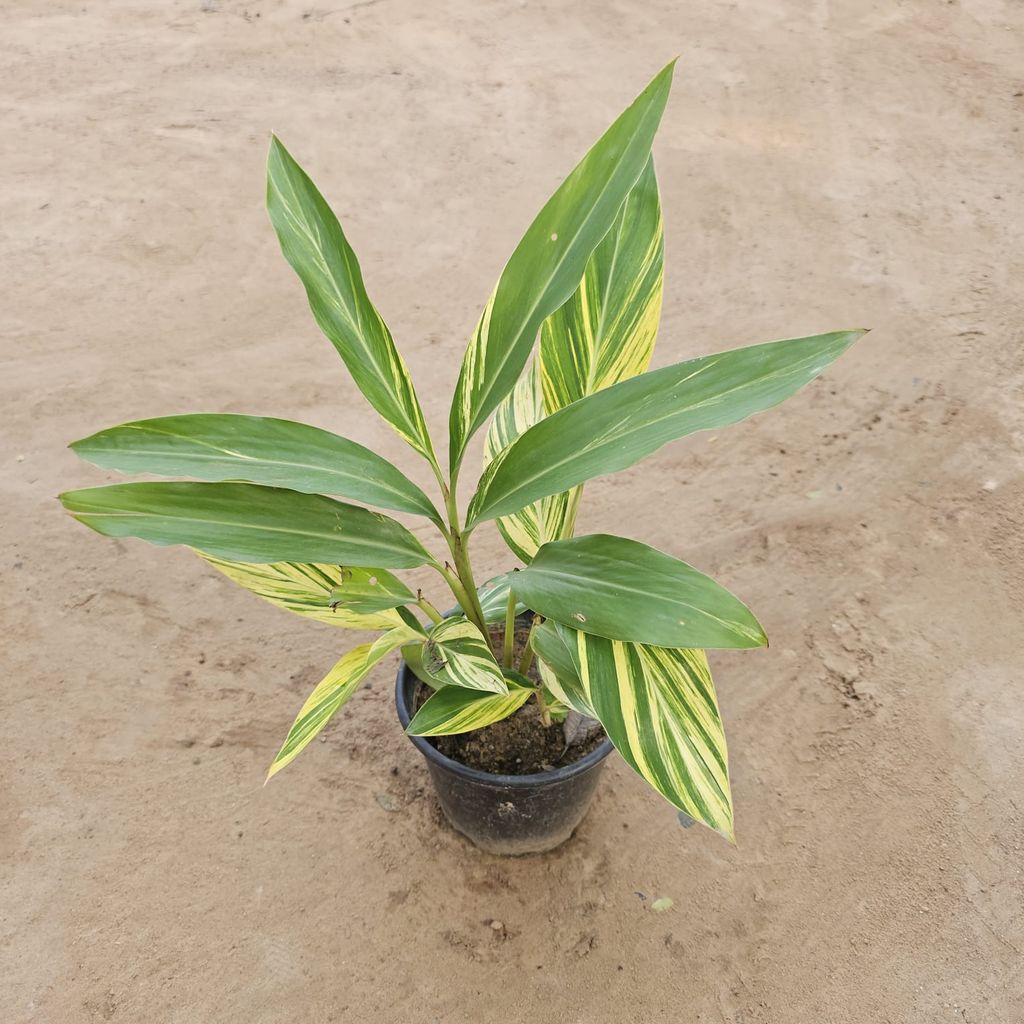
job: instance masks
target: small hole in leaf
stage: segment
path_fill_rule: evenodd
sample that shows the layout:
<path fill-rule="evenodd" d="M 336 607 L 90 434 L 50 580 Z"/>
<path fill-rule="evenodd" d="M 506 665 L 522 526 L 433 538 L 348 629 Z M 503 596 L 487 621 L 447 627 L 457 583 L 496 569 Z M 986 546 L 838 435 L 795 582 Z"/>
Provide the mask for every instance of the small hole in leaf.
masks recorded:
<path fill-rule="evenodd" d="M 551 241 L 557 241 L 558 237 L 558 233 L 552 233 L 551 236 Z"/>
<path fill-rule="evenodd" d="M 586 621 L 586 616 L 580 612 L 576 612 L 573 616 L 576 620 L 582 623 Z"/>
<path fill-rule="evenodd" d="M 377 576 L 371 576 L 368 581 L 369 586 L 376 586 L 378 582 Z"/>

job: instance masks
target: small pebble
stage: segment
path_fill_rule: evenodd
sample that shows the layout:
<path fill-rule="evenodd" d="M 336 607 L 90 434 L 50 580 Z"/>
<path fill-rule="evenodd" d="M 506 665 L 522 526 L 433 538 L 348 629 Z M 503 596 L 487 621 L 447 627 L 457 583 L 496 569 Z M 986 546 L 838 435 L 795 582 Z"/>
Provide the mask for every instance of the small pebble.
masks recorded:
<path fill-rule="evenodd" d="M 490 922 L 490 926 L 494 931 L 499 932 L 504 931 L 504 924 L 500 920 L 494 919 Z"/>

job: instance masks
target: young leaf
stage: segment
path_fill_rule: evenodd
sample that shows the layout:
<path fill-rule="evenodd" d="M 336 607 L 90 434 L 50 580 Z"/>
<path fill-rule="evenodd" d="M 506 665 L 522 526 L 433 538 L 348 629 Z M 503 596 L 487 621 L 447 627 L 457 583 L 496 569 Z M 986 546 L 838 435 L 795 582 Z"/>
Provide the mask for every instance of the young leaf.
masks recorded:
<path fill-rule="evenodd" d="M 331 494 L 389 509 L 427 516 L 439 524 L 440 516 L 425 493 L 392 464 L 356 442 L 306 424 L 279 419 L 231 414 L 195 414 L 163 417 L 121 424 L 72 443 L 70 447 L 82 458 L 98 466 L 123 472 L 192 477 L 208 481 L 243 481 L 311 493 Z"/>
<path fill-rule="evenodd" d="M 533 692 L 532 688 L 511 685 L 507 694 L 483 693 L 457 686 L 445 686 L 438 690 L 423 704 L 406 729 L 408 735 L 422 736 L 455 735 L 486 727 L 510 716 L 526 702 Z"/>
<path fill-rule="evenodd" d="M 594 534 L 545 544 L 528 566 L 515 575 L 516 594 L 538 614 L 587 633 L 611 638 L 666 647 L 745 648 L 762 646 L 767 642 L 762 628 L 747 607 L 722 586 L 684 562 L 643 543 L 617 536 Z"/>
<path fill-rule="evenodd" d="M 386 516 L 318 495 L 241 483 L 154 482 L 122 484 L 71 491 L 59 496 L 63 504 L 79 521 L 102 534 L 114 537 L 135 537 L 160 545 L 183 544 L 211 555 L 235 561 L 265 563 L 288 561 L 409 568 L 431 562 L 431 556 L 405 527 Z"/>
<path fill-rule="evenodd" d="M 715 692 L 705 654 L 699 650 L 674 649 L 619 642 L 556 626 L 572 653 L 583 689 L 606 733 L 627 763 L 676 807 L 729 838 L 733 839 L 733 816 L 727 764 L 727 749 Z"/>
<path fill-rule="evenodd" d="M 392 630 L 373 643 L 360 645 L 345 654 L 317 686 L 302 707 L 281 748 L 271 764 L 267 777 L 267 781 L 297 757 L 355 691 L 360 683 L 377 663 L 391 651 L 410 640 L 413 632 L 408 626 L 403 625 Z"/>
<path fill-rule="evenodd" d="M 549 199 L 512 254 L 485 309 L 464 359 L 450 414 L 450 460 L 453 467 L 459 466 L 467 442 L 512 388 L 526 364 L 542 321 L 564 303 L 578 286 L 591 253 L 610 228 L 624 200 L 645 167 L 671 84 L 674 62 L 660 72 L 627 110 L 617 119 Z"/>
<path fill-rule="evenodd" d="M 508 686 L 486 640 L 477 627 L 463 616 L 453 616 L 445 619 L 433 628 L 423 646 L 423 666 L 429 674 L 445 685 L 507 694 Z"/>
<path fill-rule="evenodd" d="M 669 442 L 693 432 L 726 426 L 780 403 L 817 376 L 865 332 L 855 330 L 752 346 L 693 359 L 628 379 L 567 406 L 528 429 L 488 467 L 471 502 L 467 521 L 470 528 L 482 521 L 513 512 L 538 499 L 568 489 L 591 478 L 629 467 Z"/>
<path fill-rule="evenodd" d="M 436 466 L 436 458 L 411 379 L 389 331 L 367 294 L 358 262 L 335 215 L 307 175 L 275 136 L 268 156 L 267 208 L 285 257 L 303 282 L 314 318 L 340 354 L 360 390 L 375 409 L 416 450 Z"/>
<path fill-rule="evenodd" d="M 514 570 L 490 579 L 479 586 L 478 593 L 481 607 L 486 622 L 491 623 L 503 622 L 507 611 L 508 593 L 517 574 Z M 516 616 L 526 610 L 522 602 L 517 601 Z"/>
<path fill-rule="evenodd" d="M 485 443 L 485 466 L 492 462 L 517 436 L 544 417 L 577 400 L 647 369 L 655 342 L 661 309 L 663 278 L 663 226 L 656 178 L 652 158 L 622 205 L 609 232 L 592 253 L 579 286 L 570 299 L 543 322 L 538 360 L 497 409 Z M 499 529 L 512 551 L 527 563 L 545 541 L 567 538 L 573 533 L 582 487 L 576 487 L 533 503 L 496 521 Z"/>
<path fill-rule="evenodd" d="M 393 581 L 392 590 L 403 587 L 400 581 L 383 570 L 345 569 L 337 565 L 283 562 L 268 564 L 251 564 L 222 559 L 196 551 L 198 555 L 234 582 L 274 605 L 319 622 L 344 628 L 368 630 L 389 630 L 401 625 L 403 621 L 393 609 L 403 602 L 388 602 L 371 611 L 333 602 L 334 593 L 352 580 L 354 574 L 370 574 Z"/>

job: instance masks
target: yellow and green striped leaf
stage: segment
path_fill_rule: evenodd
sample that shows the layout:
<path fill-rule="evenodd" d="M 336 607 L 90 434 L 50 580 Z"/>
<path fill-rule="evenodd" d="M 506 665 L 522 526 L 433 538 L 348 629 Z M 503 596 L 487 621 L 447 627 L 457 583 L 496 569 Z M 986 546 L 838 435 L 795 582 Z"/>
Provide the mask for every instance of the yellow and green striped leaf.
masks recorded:
<path fill-rule="evenodd" d="M 66 492 L 58 496 L 66 509 L 85 525 L 104 536 L 137 538 L 159 545 L 184 545 L 224 559 L 256 563 L 293 562 L 320 562 L 392 568 L 411 568 L 434 561 L 419 541 L 406 527 L 385 515 L 319 495 L 237 482 L 160 481 L 109 485 Z"/>
<path fill-rule="evenodd" d="M 527 429 L 487 466 L 468 510 L 467 529 L 485 520 L 507 515 L 535 502 L 598 476 L 628 468 L 669 442 L 695 432 L 727 426 L 779 404 L 818 376 L 864 333 L 861 329 L 767 343 L 695 358 L 621 381 L 563 407 Z"/>
<path fill-rule="evenodd" d="M 445 686 L 438 690 L 423 704 L 406 729 L 407 734 L 421 736 L 454 735 L 486 727 L 506 718 L 520 708 L 529 698 L 533 692 L 532 688 L 512 684 L 507 694 L 484 693 L 455 686 Z"/>
<path fill-rule="evenodd" d="M 557 310 L 542 325 L 540 353 L 541 379 L 545 408 L 548 413 L 647 369 L 655 344 L 661 312 L 663 288 L 663 224 L 654 166 L 652 158 L 623 204 L 609 232 L 591 255 L 579 287 L 565 304 Z"/>
<path fill-rule="evenodd" d="M 580 285 L 568 301 L 543 322 L 539 358 L 496 411 L 485 445 L 485 466 L 531 425 L 568 404 L 647 369 L 655 343 L 662 301 L 663 279 L 663 225 L 653 160 L 649 160 L 645 170 L 627 197 L 612 226 L 589 259 Z M 516 512 L 498 519 L 498 528 L 517 557 L 528 562 L 544 542 L 571 537 L 582 491 L 581 486 L 539 500 Z"/>
<path fill-rule="evenodd" d="M 533 629 L 530 642 L 537 656 L 538 669 L 544 684 L 560 703 L 591 719 L 597 717 L 581 684 L 575 658 L 575 638 L 573 630 L 560 627 L 550 620 Z"/>
<path fill-rule="evenodd" d="M 701 650 L 664 648 L 616 641 L 582 633 L 556 624 L 574 661 L 581 692 L 625 761 L 676 807 L 733 841 L 734 832 L 726 743 L 714 688 L 705 653 Z"/>
<path fill-rule="evenodd" d="M 101 431 L 69 445 L 80 457 L 98 466 L 128 473 L 149 473 L 165 476 L 184 476 L 212 482 L 242 481 L 310 493 L 334 495 L 389 509 L 424 515 L 441 524 L 440 515 L 423 491 L 387 460 L 354 441 L 306 424 L 273 418 L 231 414 L 186 414 L 130 422 Z"/>
<path fill-rule="evenodd" d="M 346 570 L 336 565 L 282 562 L 267 564 L 241 563 L 215 557 L 196 551 L 198 555 L 232 581 L 271 603 L 299 615 L 334 626 L 362 630 L 390 630 L 402 625 L 402 620 L 394 609 L 361 612 L 337 603 L 333 608 L 333 592 L 351 582 L 351 576 L 346 580 Z M 359 570 L 367 574 L 373 570 Z"/>
<path fill-rule="evenodd" d="M 603 135 L 545 204 L 512 254 L 483 313 L 464 358 L 450 413 L 450 464 L 459 467 L 468 440 L 512 390 L 528 360 L 542 322 L 568 299 L 578 286 L 591 253 L 609 231 L 625 199 L 645 168 L 671 85 L 674 62 L 663 69 Z"/>
<path fill-rule="evenodd" d="M 409 372 L 393 341 L 392 335 L 368 296 L 358 262 L 335 215 L 314 184 L 277 138 L 272 138 L 267 171 L 267 208 L 283 252 L 305 287 L 311 309 L 320 328 L 336 348 L 360 390 L 375 409 L 414 448 L 436 467 L 436 458 Z"/>
<path fill-rule="evenodd" d="M 267 775 L 267 781 L 294 760 L 352 695 L 371 669 L 391 651 L 412 639 L 416 633 L 408 626 L 404 624 L 385 634 L 374 643 L 360 645 L 345 654 L 317 686 L 303 705 L 280 750 L 273 760 Z"/>
<path fill-rule="evenodd" d="M 507 694 L 509 688 L 486 639 L 477 627 L 463 615 L 449 617 L 433 627 L 423 646 L 422 663 L 427 672 L 443 685 Z"/>

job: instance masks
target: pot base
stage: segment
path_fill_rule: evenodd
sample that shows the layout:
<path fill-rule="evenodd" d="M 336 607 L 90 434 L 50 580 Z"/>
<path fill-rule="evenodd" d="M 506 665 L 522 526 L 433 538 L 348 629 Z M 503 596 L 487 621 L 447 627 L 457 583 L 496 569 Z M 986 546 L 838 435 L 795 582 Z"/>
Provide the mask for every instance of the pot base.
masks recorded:
<path fill-rule="evenodd" d="M 447 757 L 424 738 L 409 736 L 410 740 L 425 758 L 443 812 L 454 828 L 485 852 L 500 855 L 520 855 L 550 851 L 569 839 L 586 814 L 599 778 L 604 761 L 614 748 L 608 739 L 576 762 L 554 770 L 527 775 L 494 775 L 469 767 Z M 414 695 L 418 680 L 403 660 L 396 679 L 396 705 L 402 728 L 407 727 L 413 712 Z"/>

